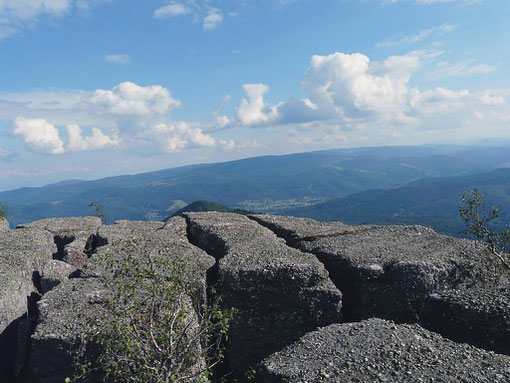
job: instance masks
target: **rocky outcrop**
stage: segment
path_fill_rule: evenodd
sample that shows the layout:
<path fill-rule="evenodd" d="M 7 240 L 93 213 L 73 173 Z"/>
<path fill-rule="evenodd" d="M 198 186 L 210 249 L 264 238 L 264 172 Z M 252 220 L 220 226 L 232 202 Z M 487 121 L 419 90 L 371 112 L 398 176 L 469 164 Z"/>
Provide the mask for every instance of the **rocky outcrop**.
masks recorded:
<path fill-rule="evenodd" d="M 215 256 L 218 261 L 218 287 L 224 306 L 236 308 L 237 312 L 230 330 L 227 357 L 236 379 L 240 381 L 246 380 L 246 374 L 256 367 L 260 361 L 272 353 L 295 341 L 302 335 L 319 327 L 341 321 L 341 293 L 330 280 L 327 272 L 315 256 L 289 247 L 272 232 L 241 215 L 229 213 L 214 213 L 185 213 L 189 225 L 188 230 L 190 239 L 199 246 Z"/>
<path fill-rule="evenodd" d="M 35 332 L 32 336 L 32 347 L 27 382 L 36 383 L 62 383 L 66 377 L 73 377 L 75 373 L 74 367 L 77 362 L 84 363 L 94 358 L 95 350 L 83 344 L 86 332 L 86 327 L 90 320 L 99 318 L 103 315 L 102 307 L 108 297 L 108 291 L 104 274 L 105 261 L 122 260 L 128 257 L 140 257 L 142 252 L 148 252 L 181 260 L 196 272 L 194 282 L 202 286 L 201 290 L 205 295 L 206 285 L 206 275 L 203 271 L 214 266 L 214 259 L 188 242 L 186 236 L 186 224 L 183 218 L 178 217 L 170 220 L 165 224 L 158 222 L 119 221 L 115 225 L 98 227 L 97 236 L 103 245 L 95 249 L 95 253 L 89 261 L 75 277 L 45 295 L 39 303 L 40 311 Z M 101 375 L 90 377 L 90 382 L 102 382 Z M 131 246 L 132 240 L 136 240 L 137 246 Z"/>
<path fill-rule="evenodd" d="M 93 250 L 93 246 L 97 246 L 97 232 L 102 223 L 98 217 L 73 217 L 69 218 L 53 218 L 37 221 L 33 223 L 24 225 L 19 225 L 18 228 L 35 228 L 48 231 L 53 235 L 57 250 L 54 254 L 54 259 L 60 260 L 79 268 L 83 267 L 87 261 L 88 257 Z"/>
<path fill-rule="evenodd" d="M 348 321 L 377 317 L 402 322 L 417 322 L 454 340 L 473 344 L 510 355 L 510 343 L 507 338 L 510 327 L 510 295 L 504 293 L 509 287 L 508 279 L 495 273 L 484 252 L 484 247 L 478 242 L 439 235 L 431 229 L 420 226 L 350 226 L 339 223 L 321 223 L 310 219 L 261 215 L 252 215 L 252 219 L 271 229 L 294 247 L 313 253 L 322 261 L 330 273 L 332 279 L 344 294 L 344 313 Z"/>
<path fill-rule="evenodd" d="M 468 345 L 449 341 L 416 325 L 404 325 L 374 318 L 355 323 L 334 324 L 308 334 L 292 345 L 264 360 L 258 372 L 256 381 L 265 383 L 356 382 L 399 382 L 403 383 L 418 382 L 475 382 L 502 383 L 510 381 L 510 365 L 508 357 L 481 350 Z"/>
<path fill-rule="evenodd" d="M 104 309 L 112 288 L 107 266 L 147 255 L 165 257 L 186 265 L 203 301 L 208 302 L 213 293 L 220 296 L 223 308 L 235 308 L 237 312 L 230 326 L 225 360 L 220 372 L 243 383 L 253 376 L 255 382 L 489 382 L 502 383 L 510 380 L 510 283 L 506 277 L 495 273 L 478 243 L 439 235 L 422 226 L 350 226 L 339 223 L 322 223 L 306 219 L 260 215 L 245 216 L 229 213 L 186 213 L 184 218 L 176 217 L 164 222 L 119 221 L 114 225 L 103 225 L 95 218 L 49 219 L 22 226 L 14 230 L 0 229 L 0 284 L 0 323 L 3 327 L 0 337 L 0 383 L 61 383 L 75 373 L 74 364 L 95 360 L 98 349 L 86 342 L 86 327 L 91 319 L 109 320 Z M 99 374 L 88 377 L 88 383 L 99 383 L 103 377 Z"/>
<path fill-rule="evenodd" d="M 35 305 L 40 296 L 35 281 L 52 257 L 55 248 L 52 236 L 47 232 L 35 229 L 25 229 L 21 230 L 4 230 L 0 232 L 0 361 L 0 381 L 14 378 L 15 370 L 15 361 L 17 350 L 17 334 L 18 326 L 35 314 Z"/>

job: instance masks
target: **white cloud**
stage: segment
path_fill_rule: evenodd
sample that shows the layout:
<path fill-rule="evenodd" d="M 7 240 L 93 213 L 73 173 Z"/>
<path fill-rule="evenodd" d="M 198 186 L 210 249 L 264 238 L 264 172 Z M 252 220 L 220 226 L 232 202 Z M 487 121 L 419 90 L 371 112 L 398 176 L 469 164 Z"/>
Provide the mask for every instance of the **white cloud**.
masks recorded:
<path fill-rule="evenodd" d="M 211 30 L 217 28 L 223 21 L 223 12 L 217 8 L 213 8 L 208 11 L 208 15 L 204 17 L 203 22 L 203 29 L 206 30 Z"/>
<path fill-rule="evenodd" d="M 328 56 L 313 56 L 311 64 L 302 81 L 303 88 L 309 96 L 310 100 L 320 108 L 332 111 L 341 118 L 354 119 L 370 114 L 383 115 L 387 118 L 396 118 L 404 111 L 410 92 L 408 85 L 411 73 L 417 69 L 420 63 L 418 58 L 411 56 L 393 56 L 380 63 L 371 63 L 368 57 L 358 53 L 353 54 L 335 53 Z"/>
<path fill-rule="evenodd" d="M 448 62 L 442 62 L 438 64 L 439 67 L 440 68 L 430 73 L 430 77 L 434 79 L 439 79 L 447 77 L 462 77 L 480 74 L 488 74 L 492 72 L 496 69 L 496 65 L 478 64 L 473 64 L 470 62 L 463 62 L 455 64 L 452 64 Z"/>
<path fill-rule="evenodd" d="M 424 40 L 428 37 L 433 36 L 441 36 L 454 30 L 459 26 L 446 23 L 437 27 L 425 29 L 420 30 L 417 34 L 411 35 L 406 35 L 394 38 L 381 42 L 376 45 L 378 47 L 384 47 L 389 48 L 402 45 L 409 45 L 417 43 Z"/>
<path fill-rule="evenodd" d="M 65 152 L 64 147 L 64 142 L 60 139 L 58 130 L 56 129 L 54 125 L 43 119 L 34 119 L 18 118 L 14 121 L 15 127 L 13 131 L 16 135 L 20 135 L 27 146 L 32 151 L 40 153 L 61 154 Z"/>
<path fill-rule="evenodd" d="M 486 90 L 481 92 L 477 95 L 478 100 L 480 101 L 482 105 L 490 106 L 491 105 L 501 105 L 506 103 L 506 99 L 500 96 L 494 95 L 488 90 Z"/>
<path fill-rule="evenodd" d="M 154 12 L 154 17 L 159 19 L 168 18 L 192 14 L 194 23 L 201 23 L 203 29 L 207 31 L 215 29 L 221 25 L 225 19 L 225 15 L 229 17 L 238 17 L 238 13 L 232 11 L 225 13 L 215 4 L 220 2 L 219 1 L 209 0 L 179 0 L 181 1 L 174 2 L 159 8 Z"/>
<path fill-rule="evenodd" d="M 157 18 L 163 18 L 179 16 L 188 14 L 192 12 L 192 11 L 189 7 L 184 4 L 180 3 L 173 3 L 162 7 L 158 9 L 154 12 L 154 17 Z"/>
<path fill-rule="evenodd" d="M 112 54 L 114 55 L 109 55 L 105 56 L 105 61 L 109 62 L 122 64 L 129 63 L 130 61 L 130 56 L 126 54 Z"/>
<path fill-rule="evenodd" d="M 201 129 L 191 127 L 185 122 L 181 122 L 166 124 L 162 123 L 153 127 L 151 133 L 154 138 L 160 145 L 165 152 L 175 152 L 192 147 L 212 147 L 216 145 L 214 138 L 209 135 L 204 133 Z"/>
<path fill-rule="evenodd" d="M 236 147 L 235 141 L 232 139 L 228 139 L 230 140 L 220 140 L 220 144 L 222 148 L 222 150 L 227 151 L 231 151 L 235 149 Z"/>
<path fill-rule="evenodd" d="M 410 103 L 416 112 L 424 114 L 452 113 L 464 107 L 470 96 L 469 90 L 454 91 L 443 88 L 437 88 L 432 90 L 428 90 L 422 93 L 416 92 L 410 101 Z"/>
<path fill-rule="evenodd" d="M 112 90 L 96 90 L 90 100 L 93 104 L 104 107 L 108 112 L 114 115 L 149 115 L 154 114 L 164 115 L 177 106 L 181 105 L 180 101 L 174 99 L 169 91 L 165 88 L 159 85 L 155 85 L 143 87 L 131 82 L 124 82 L 114 87 Z"/>
<path fill-rule="evenodd" d="M 261 125 L 276 121 L 277 115 L 277 108 L 269 106 L 265 103 L 263 98 L 265 93 L 269 92 L 269 87 L 264 84 L 244 84 L 243 88 L 248 98 L 243 98 L 237 110 L 237 116 L 243 125 Z"/>
<path fill-rule="evenodd" d="M 84 0 L 0 0 L 0 39 L 6 38 L 12 36 L 28 26 L 34 25 L 41 17 L 46 16 L 53 18 L 57 18 L 62 17 L 68 14 L 73 10 L 80 12 L 85 11 L 90 9 L 91 3 Z"/>
<path fill-rule="evenodd" d="M 92 136 L 86 137 L 82 136 L 82 129 L 77 125 L 71 124 L 66 127 L 69 137 L 69 141 L 67 151 L 72 152 L 90 151 L 103 149 L 105 148 L 118 146 L 120 142 L 117 137 L 109 137 L 102 133 L 102 131 L 96 128 L 92 128 Z"/>
<path fill-rule="evenodd" d="M 167 152 L 177 151 L 187 148 L 216 146 L 214 138 L 200 129 L 185 122 L 169 122 L 169 111 L 182 104 L 173 97 L 169 90 L 159 85 L 143 86 L 128 82 L 124 82 L 108 90 L 99 89 L 91 93 L 84 92 L 68 93 L 36 92 L 32 94 L 0 94 L 0 119 L 14 119 L 13 112 L 26 118 L 16 120 L 15 134 L 21 138 L 31 150 L 44 153 L 59 154 L 66 152 L 73 152 L 99 150 L 122 145 L 122 149 L 148 148 L 152 151 L 155 145 Z M 69 139 L 66 146 L 58 131 L 54 124 L 66 126 Z M 81 126 L 91 129 L 91 134 L 84 136 Z M 228 117 L 224 117 L 220 122 L 228 123 Z"/>
<path fill-rule="evenodd" d="M 222 116 L 218 116 L 216 120 L 216 126 L 221 129 L 223 129 L 231 124 L 231 121 L 229 117 L 224 115 L 220 115 Z"/>

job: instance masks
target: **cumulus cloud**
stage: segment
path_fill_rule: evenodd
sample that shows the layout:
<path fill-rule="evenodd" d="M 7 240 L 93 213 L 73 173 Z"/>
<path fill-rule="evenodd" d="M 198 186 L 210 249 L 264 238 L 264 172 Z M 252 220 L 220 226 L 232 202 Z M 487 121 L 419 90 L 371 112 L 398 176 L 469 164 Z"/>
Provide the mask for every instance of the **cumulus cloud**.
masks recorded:
<path fill-rule="evenodd" d="M 411 56 L 393 56 L 380 63 L 370 63 L 369 57 L 358 53 L 353 54 L 335 53 L 327 56 L 313 56 L 309 67 L 302 81 L 302 86 L 309 96 L 310 100 L 321 108 L 331 111 L 343 118 L 356 118 L 370 114 L 384 115 L 388 118 L 399 116 L 405 107 L 410 91 L 408 84 L 412 72 L 418 68 L 420 63 L 418 58 Z"/>
<path fill-rule="evenodd" d="M 192 11 L 189 7 L 184 4 L 180 3 L 173 3 L 162 7 L 158 9 L 154 12 L 154 17 L 157 18 L 163 18 L 179 16 L 188 14 Z"/>
<path fill-rule="evenodd" d="M 163 123 L 159 124 L 152 128 L 151 133 L 157 140 L 165 152 L 177 152 L 186 148 L 195 147 L 211 147 L 216 145 L 215 139 L 198 128 L 192 128 L 187 122 L 180 122 L 167 124 Z"/>
<path fill-rule="evenodd" d="M 244 84 L 243 88 L 248 98 L 243 98 L 237 110 L 237 116 L 243 125 L 260 125 L 275 121 L 277 117 L 277 109 L 268 105 L 264 102 L 264 94 L 269 91 L 269 87 L 264 84 Z"/>
<path fill-rule="evenodd" d="M 104 134 L 100 129 L 92 128 L 92 135 L 84 138 L 82 130 L 78 125 L 71 124 L 66 127 L 69 138 L 66 148 L 64 142 L 60 137 L 59 132 L 55 125 L 44 119 L 29 119 L 19 117 L 14 122 L 14 126 L 13 133 L 20 136 L 30 150 L 38 153 L 55 154 L 62 154 L 68 152 L 75 152 L 97 150 L 117 146 L 120 142 L 117 137 L 110 137 Z"/>
<path fill-rule="evenodd" d="M 105 61 L 113 63 L 124 64 L 128 63 L 130 62 L 130 58 L 129 55 L 125 54 L 111 54 L 113 55 L 109 55 L 105 56 Z"/>
<path fill-rule="evenodd" d="M 69 137 L 69 141 L 67 151 L 72 152 L 76 152 L 98 150 L 110 147 L 114 147 L 119 145 L 120 141 L 117 137 L 110 137 L 106 135 L 98 128 L 92 128 L 92 136 L 84 137 L 82 133 L 82 129 L 77 125 L 71 124 L 66 127 Z"/>
<path fill-rule="evenodd" d="M 31 150 L 38 153 L 61 154 L 65 152 L 64 147 L 64 142 L 60 139 L 58 130 L 56 129 L 54 125 L 43 119 L 34 119 L 18 118 L 14 121 L 15 127 L 13 131 L 15 134 L 20 135 L 27 146 Z"/>
<path fill-rule="evenodd" d="M 43 153 L 58 154 L 73 152 L 99 150 L 114 147 L 131 148 L 135 147 L 144 148 L 158 146 L 167 153 L 193 147 L 210 147 L 216 144 L 214 138 L 200 129 L 184 122 L 170 122 L 170 111 L 182 104 L 174 98 L 168 89 L 160 85 L 142 86 L 125 81 L 109 90 L 100 89 L 90 93 L 82 92 L 75 94 L 58 94 L 37 92 L 32 95 L 10 94 L 0 94 L 0 118 L 14 119 L 13 112 L 24 117 L 16 120 L 14 134 L 22 139 L 31 150 Z M 61 139 L 55 125 L 66 126 L 68 143 Z M 227 116 L 218 117 L 218 123 L 224 128 L 230 121 Z M 82 127 L 92 130 L 88 136 L 83 133 Z"/>
<path fill-rule="evenodd" d="M 217 28 L 223 21 L 223 12 L 216 8 L 214 8 L 209 10 L 207 16 L 204 17 L 203 22 L 203 26 L 204 30 L 211 30 Z"/>
<path fill-rule="evenodd" d="M 110 113 L 114 115 L 149 115 L 154 114 L 164 115 L 177 106 L 181 105 L 180 101 L 174 99 L 169 91 L 165 88 L 159 85 L 153 85 L 144 87 L 130 82 L 124 82 L 114 87 L 112 90 L 96 90 L 90 100 L 91 103 L 102 107 Z"/>
<path fill-rule="evenodd" d="M 503 110 L 510 93 L 510 89 L 490 90 L 471 92 L 466 89 L 449 89 L 442 87 L 421 90 L 411 83 L 412 75 L 420 69 L 423 64 L 440 56 L 440 52 L 424 51 L 414 51 L 407 55 L 390 57 L 380 62 L 372 61 L 365 55 L 359 53 L 349 54 L 336 52 L 330 55 L 313 56 L 309 67 L 302 78 L 301 85 L 308 98 L 301 99 L 293 98 L 271 105 L 263 99 L 270 88 L 264 84 L 248 84 L 243 87 L 247 96 L 240 101 L 235 119 L 230 123 L 245 126 L 268 126 L 291 125 L 293 131 L 302 133 L 290 135 L 289 140 L 295 144 L 318 145 L 323 146 L 335 142 L 340 143 L 354 138 L 356 144 L 363 144 L 363 140 L 384 143 L 388 136 L 395 140 L 405 140 L 411 133 L 417 136 L 433 129 L 454 129 L 460 125 L 463 118 L 474 110 L 478 111 L 476 119 L 483 115 L 486 120 L 490 117 L 501 125 L 508 114 Z M 219 142 L 225 149 L 227 144 Z M 241 147 L 236 142 L 236 150 Z"/>

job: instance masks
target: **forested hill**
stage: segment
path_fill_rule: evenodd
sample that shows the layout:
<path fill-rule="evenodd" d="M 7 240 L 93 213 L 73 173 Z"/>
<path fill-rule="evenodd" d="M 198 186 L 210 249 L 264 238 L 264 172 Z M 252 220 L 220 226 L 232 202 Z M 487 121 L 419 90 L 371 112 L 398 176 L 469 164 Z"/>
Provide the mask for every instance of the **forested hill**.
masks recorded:
<path fill-rule="evenodd" d="M 500 220 L 502 224 L 510 224 L 510 168 L 504 168 L 484 173 L 462 176 L 435 178 L 427 178 L 385 190 L 372 190 L 329 201 L 312 206 L 289 210 L 288 214 L 298 216 L 308 217 L 320 220 L 329 221 L 339 220 L 351 224 L 419 224 L 433 228 L 439 232 L 452 235 L 458 235 L 464 228 L 464 224 L 459 215 L 458 207 L 463 193 L 475 187 L 483 193 L 489 205 L 501 205 L 502 216 Z"/>
<path fill-rule="evenodd" d="M 388 189 L 423 177 L 443 177 L 487 171 L 510 164 L 510 150 L 505 147 L 422 146 L 418 147 L 382 147 L 332 150 L 288 155 L 259 157 L 222 163 L 189 166 L 135 175 L 118 176 L 92 181 L 66 181 L 44 187 L 19 189 L 0 193 L 0 200 L 9 206 L 9 222 L 13 225 L 49 217 L 78 216 L 89 215 L 93 212 L 89 206 L 91 200 L 103 205 L 103 210 L 109 222 L 119 219 L 152 220 L 162 220 L 187 205 L 198 200 L 214 201 L 230 207 L 260 212 L 286 213 L 288 209 L 305 206 L 374 189 Z"/>

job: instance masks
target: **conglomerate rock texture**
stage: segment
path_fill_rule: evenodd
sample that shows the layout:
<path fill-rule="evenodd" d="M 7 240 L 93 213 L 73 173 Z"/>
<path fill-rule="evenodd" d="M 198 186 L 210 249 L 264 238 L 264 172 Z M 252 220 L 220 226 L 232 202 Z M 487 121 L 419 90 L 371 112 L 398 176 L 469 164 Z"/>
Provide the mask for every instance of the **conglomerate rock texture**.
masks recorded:
<path fill-rule="evenodd" d="M 91 318 L 109 320 L 104 313 L 105 302 L 111 292 L 104 265 L 136 258 L 146 253 L 186 262 L 205 302 L 208 294 L 218 294 L 224 308 L 235 308 L 237 313 L 230 326 L 225 360 L 221 368 L 227 382 L 332 382 L 510 382 L 510 283 L 507 276 L 496 272 L 479 243 L 442 236 L 427 228 L 419 226 L 350 226 L 339 223 L 322 223 L 307 219 L 261 215 L 212 213 L 190 213 L 162 222 L 119 221 L 114 225 L 103 225 L 96 217 L 48 219 L 21 226 L 15 230 L 0 225 L 0 383 L 60 383 L 75 374 L 74 363 L 95 359 L 97 350 L 88 346 L 85 337 L 87 324 Z M 89 383 L 102 382 L 102 374 L 87 377 Z"/>
<path fill-rule="evenodd" d="M 420 226 L 348 226 L 341 223 L 320 223 L 310 219 L 261 215 L 252 215 L 252 219 L 272 229 L 290 245 L 316 255 L 325 265 L 335 283 L 344 294 L 344 313 L 347 321 L 355 321 L 373 317 L 388 319 L 398 322 L 415 322 L 460 342 L 466 342 L 498 352 L 510 354 L 510 301 L 508 276 L 497 274 L 484 253 L 484 247 L 478 242 L 439 235 L 431 229 Z"/>

